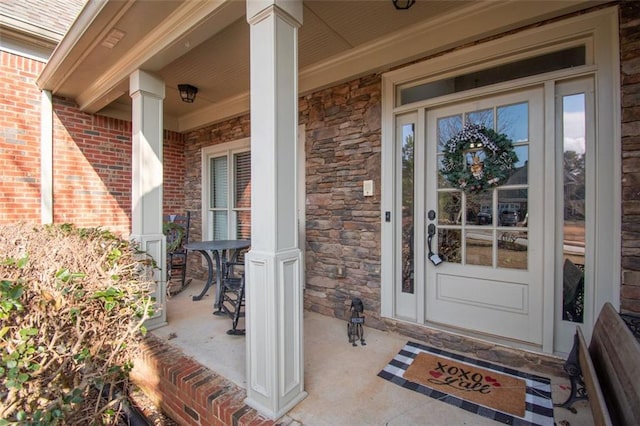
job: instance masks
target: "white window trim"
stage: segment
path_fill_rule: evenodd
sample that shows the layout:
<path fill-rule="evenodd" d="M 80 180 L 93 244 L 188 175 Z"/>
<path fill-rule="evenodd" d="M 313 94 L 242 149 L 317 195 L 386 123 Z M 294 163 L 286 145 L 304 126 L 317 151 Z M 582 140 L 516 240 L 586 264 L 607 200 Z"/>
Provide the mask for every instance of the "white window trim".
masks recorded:
<path fill-rule="evenodd" d="M 394 116 L 399 113 L 443 101 L 444 98 L 396 107 L 395 102 L 398 87 L 412 82 L 437 80 L 479 68 L 484 68 L 543 53 L 553 46 L 573 43 L 577 38 L 593 46 L 593 55 L 587 55 L 587 65 L 553 73 L 554 77 L 593 74 L 598 92 L 596 98 L 595 113 L 598 120 L 596 127 L 597 159 L 596 170 L 605 171 L 597 174 L 596 191 L 598 195 L 595 217 L 599 218 L 594 243 L 598 248 L 599 256 L 606 256 L 607 260 L 598 262 L 594 279 L 598 286 L 594 295 L 594 312 L 598 312 L 603 304 L 608 301 L 618 308 L 620 295 L 621 191 L 620 94 L 618 22 L 618 9 L 613 7 L 523 31 L 386 73 L 382 77 L 382 139 L 381 262 L 381 317 L 395 318 L 394 305 L 394 218 L 389 222 L 385 222 L 385 212 L 395 213 L 393 184 L 396 171 L 393 160 Z M 548 352 L 553 345 L 553 294 L 545 294 L 544 307 L 544 350 Z M 484 95 L 509 86 L 518 87 L 536 82 L 537 77 L 527 78 L 480 89 L 473 94 Z M 449 100 L 467 97 L 469 92 L 447 96 Z M 554 279 L 552 270 L 543 277 L 545 281 Z M 547 74 L 539 81 L 549 80 Z M 554 134 L 547 129 L 546 134 Z"/>
<path fill-rule="evenodd" d="M 209 158 L 219 156 L 225 155 L 229 156 L 234 153 L 250 151 L 250 138 L 245 138 L 226 143 L 214 145 L 202 148 L 201 153 L 201 199 L 202 225 L 201 234 L 203 239 L 208 239 L 209 234 L 208 223 L 209 200 L 210 194 L 209 167 Z"/>

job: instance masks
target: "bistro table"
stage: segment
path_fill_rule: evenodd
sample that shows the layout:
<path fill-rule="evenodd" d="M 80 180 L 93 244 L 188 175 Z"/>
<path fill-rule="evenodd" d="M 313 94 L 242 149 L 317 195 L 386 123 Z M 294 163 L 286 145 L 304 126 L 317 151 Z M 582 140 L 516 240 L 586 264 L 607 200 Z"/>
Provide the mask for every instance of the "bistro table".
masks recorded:
<path fill-rule="evenodd" d="M 240 251 L 250 247 L 250 240 L 211 240 L 209 241 L 202 241 L 192 242 L 185 245 L 186 250 L 196 251 L 200 252 L 206 260 L 208 268 L 208 277 L 205 286 L 200 294 L 191 298 L 195 301 L 201 300 L 209 289 L 213 282 L 213 262 L 209 252 L 212 252 L 215 260 L 216 272 L 216 298 L 214 306 L 218 310 L 213 313 L 216 315 L 224 315 L 221 306 L 221 292 L 223 273 L 223 264 L 228 261 L 235 262 Z"/>

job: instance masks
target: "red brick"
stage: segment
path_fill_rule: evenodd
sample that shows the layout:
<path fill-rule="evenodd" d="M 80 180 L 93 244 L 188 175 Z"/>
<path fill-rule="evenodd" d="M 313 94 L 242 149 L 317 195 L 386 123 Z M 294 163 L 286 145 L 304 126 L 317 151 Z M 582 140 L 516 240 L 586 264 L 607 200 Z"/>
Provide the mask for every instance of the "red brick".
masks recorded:
<path fill-rule="evenodd" d="M 83 113 L 68 99 L 54 97 L 54 124 L 53 128 L 54 148 L 54 222 L 74 222 L 77 226 L 92 227 L 100 226 L 125 235 L 129 235 L 131 218 L 131 122 Z M 1 163 L 5 180 L 0 180 L 0 192 L 5 197 L 20 201 L 21 211 L 5 203 L 0 206 L 0 221 L 5 222 L 31 220 L 38 223 L 40 219 L 40 141 L 40 92 L 34 82 L 43 67 L 43 63 L 0 51 L 0 106 L 2 113 L 0 124 L 0 150 L 12 150 L 13 163 L 7 164 L 4 156 Z M 184 142 L 181 134 L 166 131 L 164 146 L 165 180 L 163 210 L 173 212 L 184 207 Z M 31 182 L 6 181 L 9 176 L 31 176 Z M 17 146 L 9 140 L 16 140 L 23 145 Z"/>

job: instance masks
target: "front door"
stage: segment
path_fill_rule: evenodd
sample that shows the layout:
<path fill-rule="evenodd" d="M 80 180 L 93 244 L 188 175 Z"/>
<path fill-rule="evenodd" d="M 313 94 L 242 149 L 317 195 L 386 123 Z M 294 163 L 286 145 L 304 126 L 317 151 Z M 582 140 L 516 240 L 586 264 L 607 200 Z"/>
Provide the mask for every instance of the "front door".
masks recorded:
<path fill-rule="evenodd" d="M 467 102 L 431 108 L 426 111 L 425 193 L 424 214 L 425 222 L 424 309 L 425 321 L 513 340 L 537 346 L 542 344 L 543 326 L 543 268 L 544 166 L 543 89 L 536 88 Z M 517 155 L 510 162 L 488 161 L 489 148 L 476 143 L 464 144 L 461 131 L 469 123 L 483 126 L 510 140 L 513 147 L 505 150 L 501 144 L 497 153 Z M 472 185 L 471 172 L 475 177 L 484 176 L 483 184 Z M 452 162 L 452 151 L 464 159 L 461 163 Z M 493 175 L 502 176 L 501 180 L 490 179 Z"/>

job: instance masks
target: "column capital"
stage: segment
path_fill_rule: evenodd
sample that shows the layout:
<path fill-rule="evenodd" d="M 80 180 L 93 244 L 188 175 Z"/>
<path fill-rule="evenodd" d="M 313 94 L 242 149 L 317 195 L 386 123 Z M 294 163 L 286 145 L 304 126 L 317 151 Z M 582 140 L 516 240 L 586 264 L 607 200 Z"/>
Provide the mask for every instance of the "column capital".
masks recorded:
<path fill-rule="evenodd" d="M 165 84 L 163 80 L 152 74 L 138 69 L 131 74 L 129 80 L 129 91 L 131 96 L 139 92 L 144 92 L 163 100 L 165 96 Z"/>
<path fill-rule="evenodd" d="M 303 0 L 247 0 L 247 21 L 252 24 L 262 19 L 262 17 L 269 9 L 274 8 L 287 14 L 298 26 L 302 25 L 303 19 Z"/>

